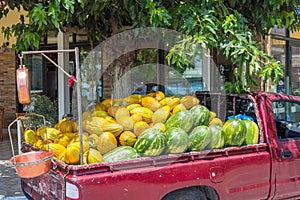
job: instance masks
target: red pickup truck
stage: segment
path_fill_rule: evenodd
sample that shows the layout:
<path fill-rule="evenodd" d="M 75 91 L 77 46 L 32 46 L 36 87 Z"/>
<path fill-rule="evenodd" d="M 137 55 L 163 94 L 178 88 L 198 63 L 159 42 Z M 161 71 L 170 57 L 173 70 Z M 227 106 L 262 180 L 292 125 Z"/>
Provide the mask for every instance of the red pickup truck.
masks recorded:
<path fill-rule="evenodd" d="M 187 152 L 179 154 L 171 154 L 152 157 L 143 157 L 130 160 L 84 165 L 68 165 L 54 158 L 50 172 L 35 178 L 21 179 L 21 184 L 25 195 L 30 199 L 66 199 L 70 200 L 81 199 L 107 199 L 111 200 L 118 199 L 138 200 L 143 199 L 159 200 L 190 199 L 281 199 L 293 199 L 300 198 L 300 97 L 264 92 L 244 95 L 233 95 L 226 97 L 226 105 L 222 104 L 222 96 L 215 94 L 196 94 L 202 104 L 210 108 L 214 105 L 218 114 L 227 117 L 231 115 L 246 114 L 252 117 L 258 123 L 260 136 L 258 144 L 236 147 L 228 147 L 220 149 Z M 29 150 L 30 146 L 23 143 L 23 151 Z M 223 112 L 226 107 L 226 114 Z"/>

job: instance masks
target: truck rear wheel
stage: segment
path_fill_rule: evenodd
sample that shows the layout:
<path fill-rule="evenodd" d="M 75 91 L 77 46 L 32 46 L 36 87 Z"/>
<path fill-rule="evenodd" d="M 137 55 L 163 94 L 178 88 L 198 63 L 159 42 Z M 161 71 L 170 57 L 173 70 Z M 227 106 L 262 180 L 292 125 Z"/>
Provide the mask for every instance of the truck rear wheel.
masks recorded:
<path fill-rule="evenodd" d="M 27 195 L 27 193 L 23 188 L 22 186 L 22 191 L 25 197 L 29 200 L 34 200 L 31 196 L 30 197 L 28 193 Z"/>
<path fill-rule="evenodd" d="M 196 188 L 185 188 L 187 189 L 182 189 L 174 191 L 166 195 L 162 200 L 207 200 L 207 198 L 205 194 L 203 192 Z"/>

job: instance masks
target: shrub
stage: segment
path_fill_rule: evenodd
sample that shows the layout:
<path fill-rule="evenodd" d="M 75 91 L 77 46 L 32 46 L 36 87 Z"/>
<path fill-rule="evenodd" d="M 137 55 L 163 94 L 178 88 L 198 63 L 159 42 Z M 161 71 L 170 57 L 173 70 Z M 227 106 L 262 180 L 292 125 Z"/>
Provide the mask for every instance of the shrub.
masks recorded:
<path fill-rule="evenodd" d="M 26 113 L 29 117 L 28 119 L 24 120 L 24 124 L 25 128 L 35 130 L 41 126 L 45 125 L 44 124 L 43 118 L 38 116 L 32 115 L 35 114 L 42 115 L 45 117 L 46 123 L 47 126 L 52 127 L 58 122 L 58 104 L 57 100 L 52 100 L 48 97 L 44 95 L 35 95 L 31 97 L 31 103 L 27 106 Z"/>

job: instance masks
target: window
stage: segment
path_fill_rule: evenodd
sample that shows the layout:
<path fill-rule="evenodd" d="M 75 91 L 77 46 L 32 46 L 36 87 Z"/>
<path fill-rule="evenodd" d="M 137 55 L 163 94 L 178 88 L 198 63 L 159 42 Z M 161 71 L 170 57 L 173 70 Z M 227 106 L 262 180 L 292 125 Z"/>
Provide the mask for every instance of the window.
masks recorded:
<path fill-rule="evenodd" d="M 281 77 L 277 86 L 276 90 L 277 92 L 281 92 L 285 93 L 286 91 L 286 85 L 285 81 L 288 81 L 283 78 L 287 76 L 285 68 L 286 60 L 286 41 L 284 40 L 272 39 L 271 42 L 272 42 L 271 51 L 272 57 L 279 61 L 280 61 L 283 66 L 284 72 L 284 77 Z"/>
<path fill-rule="evenodd" d="M 279 139 L 289 139 L 296 138 L 300 139 L 300 104 L 298 103 L 285 101 L 275 101 L 277 102 L 272 102 L 272 107 L 275 119 L 274 118 L 275 122 L 277 131 L 277 135 Z"/>
<path fill-rule="evenodd" d="M 300 58 L 300 44 L 299 44 L 293 43 L 291 49 L 291 62 L 290 75 L 291 89 L 291 93 L 296 96 L 300 96 Z M 293 45 L 295 44 L 295 46 Z"/>
<path fill-rule="evenodd" d="M 274 26 L 271 31 L 271 34 L 283 36 L 286 36 L 286 29 L 284 28 L 279 28 L 276 26 Z"/>
<path fill-rule="evenodd" d="M 293 31 L 291 32 L 290 33 L 290 37 L 293 38 L 300 39 L 300 32 L 298 31 Z"/>
<path fill-rule="evenodd" d="M 42 56 L 40 55 L 29 55 L 27 59 L 25 59 L 25 65 L 28 69 L 30 74 L 30 79 L 29 77 L 30 83 L 30 87 L 31 93 L 41 93 L 43 90 L 43 84 L 44 84 L 43 80 L 44 76 Z"/>

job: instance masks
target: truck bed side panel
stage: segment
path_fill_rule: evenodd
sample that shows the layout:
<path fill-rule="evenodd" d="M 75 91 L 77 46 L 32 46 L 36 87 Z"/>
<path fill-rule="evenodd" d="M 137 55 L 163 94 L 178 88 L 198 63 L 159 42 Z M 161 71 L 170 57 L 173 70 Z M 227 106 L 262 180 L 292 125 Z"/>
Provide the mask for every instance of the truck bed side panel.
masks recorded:
<path fill-rule="evenodd" d="M 198 186 L 205 185 L 216 189 L 219 193 L 220 199 L 242 199 L 246 196 L 252 199 L 267 199 L 269 192 L 270 162 L 270 156 L 268 151 L 231 155 L 208 159 L 200 159 L 185 163 L 179 163 L 160 166 L 152 166 L 109 172 L 105 173 L 91 174 L 82 176 L 68 175 L 67 181 L 77 183 L 81 189 L 82 199 L 89 199 L 93 198 L 95 194 L 101 194 L 101 198 L 106 199 L 128 199 L 132 200 L 137 199 L 160 199 L 168 193 L 177 189 L 193 186 Z"/>

